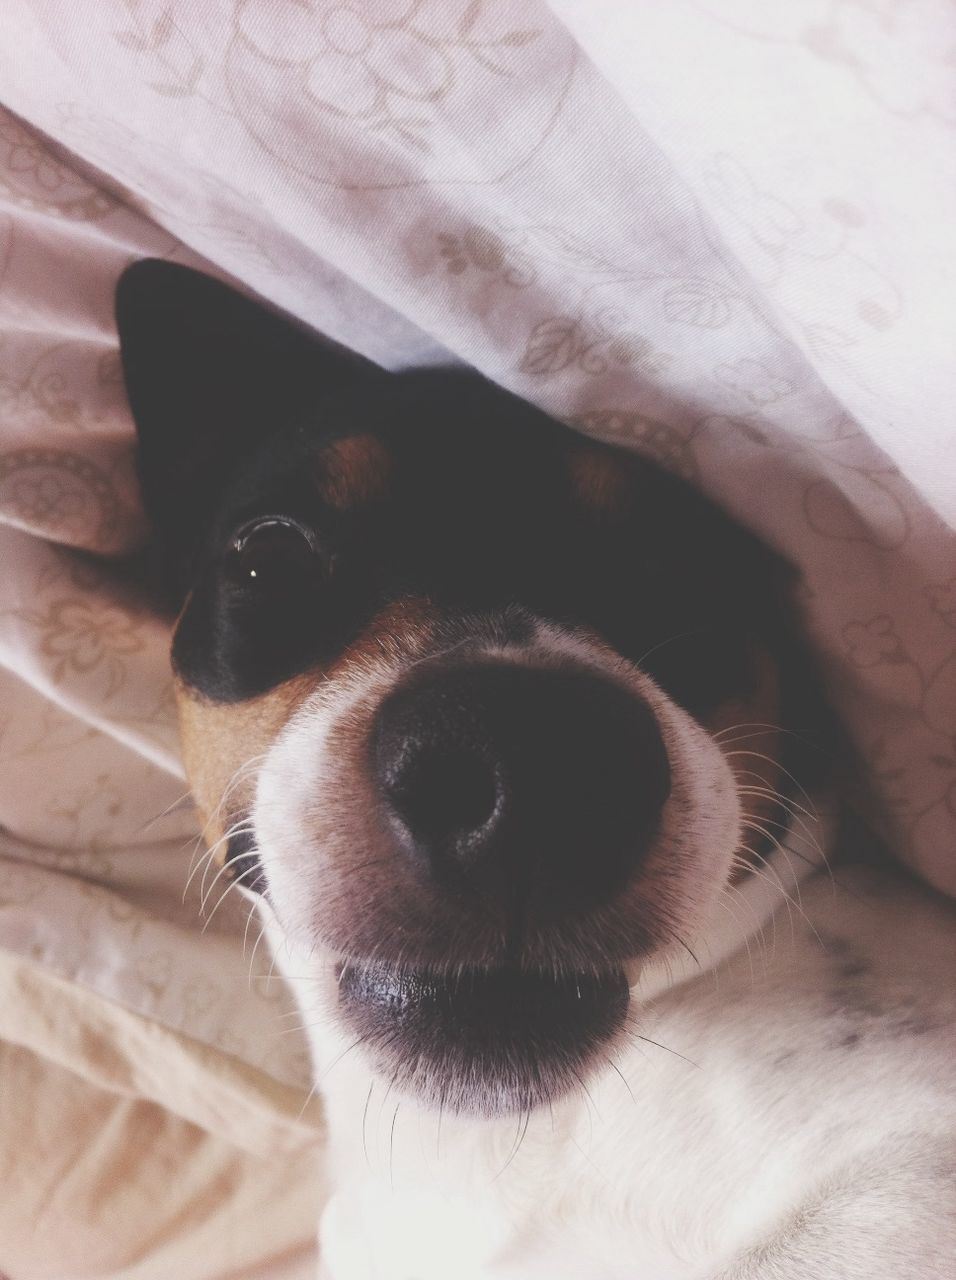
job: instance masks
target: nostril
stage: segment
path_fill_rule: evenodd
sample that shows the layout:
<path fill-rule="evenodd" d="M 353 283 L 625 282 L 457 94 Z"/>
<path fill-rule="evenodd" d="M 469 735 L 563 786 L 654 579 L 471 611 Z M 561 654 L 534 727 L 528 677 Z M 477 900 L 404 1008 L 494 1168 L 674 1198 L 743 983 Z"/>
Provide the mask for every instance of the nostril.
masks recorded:
<path fill-rule="evenodd" d="M 495 765 L 480 754 L 460 749 L 441 750 L 433 747 L 420 752 L 385 778 L 384 790 L 392 809 L 416 840 L 427 846 L 440 846 L 481 832 L 492 823 L 499 808 L 500 790 Z"/>
<path fill-rule="evenodd" d="M 432 880 L 458 893 L 473 890 L 504 907 L 532 905 L 539 915 L 583 909 L 608 900 L 626 884 L 651 846 L 669 792 L 670 764 L 652 708 L 602 676 L 575 670 L 477 662 L 421 667 L 389 693 L 378 709 L 371 739 L 371 770 L 381 806 L 380 813 L 397 839 L 395 847 Z"/>

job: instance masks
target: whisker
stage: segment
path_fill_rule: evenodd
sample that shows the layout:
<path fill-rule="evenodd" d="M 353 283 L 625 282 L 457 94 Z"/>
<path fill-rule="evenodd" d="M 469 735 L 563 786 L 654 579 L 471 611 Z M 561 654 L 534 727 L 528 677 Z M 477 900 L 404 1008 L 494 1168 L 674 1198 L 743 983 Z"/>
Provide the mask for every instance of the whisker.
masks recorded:
<path fill-rule="evenodd" d="M 815 866 L 813 860 L 805 854 L 792 850 L 782 842 L 782 838 L 776 836 L 770 831 L 765 823 L 779 827 L 788 834 L 792 834 L 791 828 L 784 824 L 768 819 L 758 819 L 749 816 L 742 819 L 742 825 L 745 829 L 763 837 L 772 845 L 772 853 L 785 848 L 797 856 L 811 867 Z"/>
<path fill-rule="evenodd" d="M 224 859 L 210 885 L 203 889 L 200 904 L 200 912 L 204 912 L 207 903 L 217 883 L 222 876 L 230 874 L 231 863 Z M 247 829 L 237 827 L 224 834 L 209 851 L 206 874 L 212 861 L 219 848 L 238 835 L 245 834 L 250 834 Z"/>
<path fill-rule="evenodd" d="M 752 915 L 757 926 L 756 933 L 762 933 L 762 924 L 751 904 L 746 903 L 745 899 L 735 897 L 735 885 L 724 885 L 718 896 L 718 903 L 731 917 L 736 927 L 742 931 L 751 975 L 751 986 L 755 985 L 756 977 L 750 943 L 751 930 L 742 928 L 740 918 L 734 910 L 732 904 L 736 905 L 738 899 L 742 905 L 749 906 Z M 714 969 L 715 979 L 718 969 Z"/>
<path fill-rule="evenodd" d="M 220 817 L 227 802 L 237 788 L 246 779 L 246 775 L 254 771 L 266 758 L 269 752 L 263 752 L 251 757 L 239 765 L 226 785 L 215 808 L 204 823 L 197 840 L 197 844 L 204 842 L 208 831 Z M 203 864 L 204 858 L 189 873 L 183 895 L 183 901 L 199 866 Z M 212 847 L 216 848 L 222 842 L 222 838 Z"/>
<path fill-rule="evenodd" d="M 739 794 L 768 798 L 788 814 L 795 825 L 793 834 L 805 840 L 818 853 L 818 860 L 814 862 L 796 850 L 792 851 L 816 866 L 824 866 L 833 879 L 827 852 L 822 846 L 813 827 L 792 807 L 793 803 L 779 793 L 765 788 L 749 787 L 738 787 Z M 810 822 L 819 823 L 820 819 L 812 817 Z"/>
<path fill-rule="evenodd" d="M 313 1082 L 308 1092 L 300 1110 L 296 1118 L 297 1123 L 301 1122 L 306 1111 L 309 1105 L 316 1093 L 317 1087 L 317 1083 Z"/>
<path fill-rule="evenodd" d="M 633 1103 L 637 1106 L 637 1101 L 635 1096 L 628 1081 L 618 1066 L 610 1056 L 606 1056 L 605 1060 L 608 1066 L 617 1074 L 628 1093 Z"/>
<path fill-rule="evenodd" d="M 154 816 L 146 820 L 141 826 L 136 829 L 136 834 L 143 834 L 156 824 L 175 812 L 192 808 L 195 804 L 191 792 L 187 791 Z"/>
<path fill-rule="evenodd" d="M 390 1189 L 394 1192 L 394 1158 L 395 1138 L 397 1118 L 400 1108 L 402 1102 L 398 1102 L 393 1113 L 390 1129 L 389 1148 L 389 1177 Z"/>
<path fill-rule="evenodd" d="M 362 1133 L 362 1144 L 364 1156 L 367 1168 L 371 1171 L 372 1165 L 369 1153 L 367 1135 L 367 1122 L 372 1096 L 376 1082 L 374 1076 L 370 1081 L 368 1092 L 363 1110 L 361 1131 Z"/>
<path fill-rule="evenodd" d="M 771 879 L 769 874 L 765 875 L 757 866 L 751 866 L 751 873 L 765 880 L 781 893 L 788 905 L 788 914 L 791 906 L 797 910 L 813 934 L 822 945 L 822 940 L 813 923 L 804 910 L 801 904 L 794 900 L 784 887 L 782 880 L 774 867 L 768 862 L 766 858 L 747 846 L 741 846 L 764 866 L 767 872 L 773 875 L 776 879 Z M 791 928 L 793 931 L 793 922 L 791 917 Z"/>
<path fill-rule="evenodd" d="M 701 628 L 694 628 L 673 635 L 657 643 L 643 653 L 636 661 L 634 665 L 638 667 L 642 667 L 646 660 L 652 655 L 668 645 L 682 639 L 701 634 Z"/>
<path fill-rule="evenodd" d="M 588 1142 L 589 1146 L 593 1146 L 593 1120 L 596 1115 L 600 1123 L 601 1118 L 596 1106 L 594 1100 L 583 1079 L 576 1071 L 572 1070 L 571 1073 L 574 1077 L 583 1093 L 587 1103 L 587 1112 L 589 1124 L 589 1133 Z"/>
<path fill-rule="evenodd" d="M 247 914 L 246 923 L 243 934 L 242 953 L 243 961 L 246 957 L 248 938 L 250 926 L 253 919 L 258 917 L 258 911 L 256 903 L 248 903 L 249 909 Z M 250 972 L 250 990 L 251 988 L 251 980 L 252 976 Z"/>
<path fill-rule="evenodd" d="M 703 966 L 695 953 L 686 941 L 681 937 L 675 935 L 675 940 L 687 953 L 698 968 L 703 970 Z"/>
<path fill-rule="evenodd" d="M 770 764 L 793 782 L 807 802 L 812 812 L 812 816 L 816 816 L 814 803 L 812 798 L 801 783 L 792 772 L 783 767 L 779 761 L 763 753 L 751 750 L 737 750 L 725 753 L 728 757 L 745 756 L 761 759 Z"/>
<path fill-rule="evenodd" d="M 204 891 L 203 885 L 205 876 L 208 872 L 209 865 L 222 845 L 237 832 L 231 830 L 226 832 L 210 846 L 206 847 L 187 879 L 183 894 L 183 902 L 196 875 L 201 867 L 203 870 L 203 877 L 200 882 L 200 894 L 202 895 Z M 202 841 L 201 834 L 197 840 Z"/>
<path fill-rule="evenodd" d="M 439 1096 L 439 1107 L 436 1128 L 436 1134 L 435 1151 L 436 1163 L 440 1163 L 440 1149 L 442 1126 L 445 1103 L 445 1092 L 443 1088 Z"/>
<path fill-rule="evenodd" d="M 250 959 L 249 969 L 250 975 L 250 983 L 257 952 L 260 945 L 267 932 L 268 926 L 267 922 L 263 920 Z M 272 976 L 270 971 L 265 980 L 270 981 Z"/>
<path fill-rule="evenodd" d="M 184 904 L 194 877 L 210 855 L 208 848 L 203 847 L 201 833 L 192 839 L 193 849 L 190 861 L 190 865 L 183 891 L 181 900 Z"/>
<path fill-rule="evenodd" d="M 768 732 L 779 733 L 795 739 L 814 750 L 824 752 L 823 748 L 811 738 L 804 734 L 783 726 L 766 722 L 742 722 L 736 725 L 729 726 L 717 731 L 710 736 L 723 747 L 726 740 L 725 735 L 734 732 L 739 729 L 753 729 L 761 732 L 741 736 L 730 741 L 743 741 L 750 737 L 759 737 Z"/>
<path fill-rule="evenodd" d="M 206 867 L 201 882 L 201 890 L 200 913 L 204 914 L 207 903 L 217 883 L 222 876 L 231 874 L 231 863 L 225 859 L 207 889 L 205 885 L 205 880 L 214 857 L 220 847 L 241 834 L 251 834 L 249 828 L 241 824 L 240 824 L 226 832 L 210 849 Z M 258 871 L 258 867 L 252 866 L 249 871 Z"/>
<path fill-rule="evenodd" d="M 321 1084 L 325 1083 L 335 1067 L 339 1065 L 343 1059 L 355 1049 L 365 1043 L 368 1038 L 368 1034 L 363 1034 L 351 1043 L 348 1047 L 338 1054 L 331 1064 L 319 1075 L 314 1086 L 315 1089 Z"/>
<path fill-rule="evenodd" d="M 527 1111 L 519 1112 L 515 1135 L 510 1152 L 504 1164 L 492 1178 L 492 1182 L 497 1181 L 506 1171 L 515 1159 L 522 1144 L 530 1122 L 531 1111 L 529 1107 Z"/>
<path fill-rule="evenodd" d="M 661 1049 L 686 1062 L 698 1070 L 700 1065 L 679 1052 L 651 1038 L 639 1033 L 635 1033 L 640 1040 Z"/>
<path fill-rule="evenodd" d="M 228 898 L 231 893 L 238 893 L 246 877 L 255 877 L 259 875 L 259 869 L 258 865 L 252 865 L 232 879 L 220 896 L 202 926 L 201 933 L 205 933 L 223 902 Z M 218 881 L 219 876 L 215 877 Z"/>
<path fill-rule="evenodd" d="M 748 859 L 735 855 L 735 865 L 744 870 L 749 874 L 768 883 L 774 883 L 758 868 L 759 855 L 745 846 L 741 847 L 752 856 Z M 777 946 L 777 912 L 774 908 L 769 917 L 769 922 L 771 934 L 770 943 L 770 958 L 772 964 L 776 958 Z M 794 929 L 791 904 L 787 902 L 788 917 L 791 929 L 791 935 L 794 936 Z M 774 884 L 775 889 L 780 886 Z"/>
<path fill-rule="evenodd" d="M 760 774 L 747 770 L 739 770 L 739 776 L 757 779 L 756 783 L 741 783 L 739 789 L 750 788 L 754 794 L 762 794 L 772 799 L 795 814 L 799 813 L 810 822 L 818 822 L 820 818 L 819 812 L 814 808 L 810 809 L 802 805 L 791 796 L 786 796 L 782 792 L 767 785 Z"/>
<path fill-rule="evenodd" d="M 740 822 L 743 829 L 766 838 L 773 846 L 772 852 L 785 848 L 806 865 L 814 869 L 820 864 L 808 855 L 796 849 L 791 849 L 781 843 L 781 838 L 772 834 L 765 826 L 749 818 L 745 818 Z M 785 833 L 792 833 L 792 829 L 787 824 L 776 822 L 767 819 L 766 822 L 778 827 Z"/>

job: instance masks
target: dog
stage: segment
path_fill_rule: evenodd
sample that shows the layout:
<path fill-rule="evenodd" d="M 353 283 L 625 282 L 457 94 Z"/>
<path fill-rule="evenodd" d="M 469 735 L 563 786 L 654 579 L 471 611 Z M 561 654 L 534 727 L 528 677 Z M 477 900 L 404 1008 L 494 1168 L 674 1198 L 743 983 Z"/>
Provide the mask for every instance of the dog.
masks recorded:
<path fill-rule="evenodd" d="M 924 1280 L 956 1274 L 956 925 L 953 908 L 897 872 L 826 856 L 839 836 L 831 749 L 838 737 L 792 605 L 797 576 L 784 562 L 698 493 L 650 461 L 582 436 L 475 374 L 455 369 L 387 373 L 314 337 L 261 303 L 184 266 L 145 260 L 126 269 L 116 291 L 122 365 L 137 430 L 141 484 L 168 601 L 178 616 L 171 650 L 187 772 L 207 833 L 239 891 L 257 896 L 282 969 L 294 980 L 328 1117 L 332 1196 L 320 1223 L 321 1276 L 341 1280 Z"/>

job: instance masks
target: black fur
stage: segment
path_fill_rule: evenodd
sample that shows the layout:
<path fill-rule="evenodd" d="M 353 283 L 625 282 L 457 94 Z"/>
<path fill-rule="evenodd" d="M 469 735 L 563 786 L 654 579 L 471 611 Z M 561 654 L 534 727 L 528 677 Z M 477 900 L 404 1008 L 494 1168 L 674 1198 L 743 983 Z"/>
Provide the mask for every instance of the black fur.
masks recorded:
<path fill-rule="evenodd" d="M 448 613 L 498 611 L 518 603 L 538 616 L 595 630 L 628 659 L 642 664 L 679 703 L 700 714 L 748 685 L 750 640 L 759 638 L 784 660 L 794 651 L 789 569 L 700 495 L 647 460 L 621 455 L 630 473 L 631 501 L 623 514 L 611 517 L 574 503 L 562 455 L 578 438 L 535 409 L 467 371 L 432 371 L 387 375 L 348 358 L 218 282 L 163 262 L 142 262 L 127 270 L 119 285 L 117 311 L 125 375 L 140 439 L 140 469 L 145 500 L 178 601 L 193 591 L 175 638 L 174 662 L 181 677 L 209 699 L 232 702 L 256 695 L 299 672 L 334 659 L 388 602 L 415 594 Z M 323 508 L 310 477 L 311 462 L 325 443 L 343 434 L 372 431 L 386 442 L 395 464 L 387 498 L 355 517 Z M 236 576 L 234 541 L 239 529 L 257 516 L 289 516 L 311 529 L 323 554 L 274 591 Z"/>
<path fill-rule="evenodd" d="M 145 507 L 154 530 L 162 541 L 166 581 L 173 596 L 182 594 L 191 581 L 193 557 L 207 531 L 219 495 L 234 466 L 258 442 L 289 425 L 306 408 L 350 380 L 375 378 L 376 366 L 305 333 L 300 326 L 216 280 L 178 264 L 149 259 L 134 263 L 121 276 L 116 291 L 116 316 L 126 388 L 139 436 L 138 469 Z"/>

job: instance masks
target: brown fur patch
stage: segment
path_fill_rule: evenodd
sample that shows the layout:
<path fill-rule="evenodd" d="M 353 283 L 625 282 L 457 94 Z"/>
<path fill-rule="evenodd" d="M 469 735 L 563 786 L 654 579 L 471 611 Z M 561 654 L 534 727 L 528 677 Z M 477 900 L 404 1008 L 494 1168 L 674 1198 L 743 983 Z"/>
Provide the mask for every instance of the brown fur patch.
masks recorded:
<path fill-rule="evenodd" d="M 391 459 L 388 449 L 381 439 L 370 434 L 343 437 L 324 448 L 317 459 L 317 478 L 322 499 L 336 511 L 347 511 L 366 506 L 383 496 L 387 488 L 391 466 Z"/>
<path fill-rule="evenodd" d="M 361 666 L 364 661 L 386 658 L 402 663 L 408 662 L 413 654 L 417 656 L 425 653 L 432 635 L 437 615 L 422 598 L 410 596 L 390 603 L 378 613 L 329 670 L 327 676 L 332 677 L 350 666 Z"/>
<path fill-rule="evenodd" d="M 328 668 L 314 668 L 253 699 L 226 704 L 209 701 L 180 681 L 175 687 L 185 768 L 202 822 L 204 843 L 209 847 L 220 841 L 231 823 L 251 809 L 257 772 L 253 762 L 259 762 L 297 709 L 321 681 L 343 676 L 349 668 L 384 657 L 408 661 L 409 655 L 423 652 L 431 635 L 430 614 L 424 602 L 412 599 L 394 603 L 377 615 L 350 647 Z M 216 861 L 221 865 L 226 853 L 225 841 L 217 851 Z"/>
<path fill-rule="evenodd" d="M 608 450 L 585 446 L 573 449 L 568 458 L 568 472 L 571 483 L 573 496 L 581 503 L 595 512 L 611 517 L 623 515 L 627 510 L 633 490 L 632 477 L 620 454 Z"/>
<path fill-rule="evenodd" d="M 267 751 L 294 711 L 315 687 L 317 676 L 311 673 L 295 678 L 259 697 L 238 703 L 224 704 L 208 701 L 184 684 L 177 682 L 176 691 L 183 756 L 187 774 L 203 824 L 203 839 L 208 848 L 214 846 L 237 816 L 247 813 L 252 803 L 255 783 L 255 769 L 244 767 Z M 226 851 L 224 842 L 217 852 L 217 862 L 222 864 Z"/>

